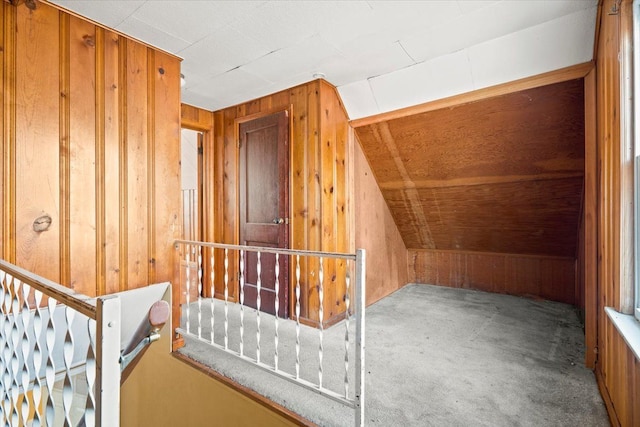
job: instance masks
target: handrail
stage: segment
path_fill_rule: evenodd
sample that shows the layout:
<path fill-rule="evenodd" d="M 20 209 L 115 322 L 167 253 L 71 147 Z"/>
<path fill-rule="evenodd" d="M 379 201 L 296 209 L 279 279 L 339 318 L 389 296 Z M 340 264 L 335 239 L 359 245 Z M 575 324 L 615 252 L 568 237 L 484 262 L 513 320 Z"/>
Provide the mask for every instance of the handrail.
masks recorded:
<path fill-rule="evenodd" d="M 173 242 L 176 244 L 183 244 L 224 249 L 252 251 L 266 253 L 293 255 L 313 256 L 327 258 L 356 260 L 356 254 L 350 253 L 325 252 L 317 251 L 290 249 L 276 248 L 256 246 L 250 246 L 218 243 L 194 241 L 177 239 Z"/>
<path fill-rule="evenodd" d="M 45 278 L 36 275 L 26 270 L 0 259 L 0 269 L 6 272 L 37 290 L 52 297 L 59 302 L 92 319 L 96 320 L 96 300 L 86 295 L 79 293 Z"/>

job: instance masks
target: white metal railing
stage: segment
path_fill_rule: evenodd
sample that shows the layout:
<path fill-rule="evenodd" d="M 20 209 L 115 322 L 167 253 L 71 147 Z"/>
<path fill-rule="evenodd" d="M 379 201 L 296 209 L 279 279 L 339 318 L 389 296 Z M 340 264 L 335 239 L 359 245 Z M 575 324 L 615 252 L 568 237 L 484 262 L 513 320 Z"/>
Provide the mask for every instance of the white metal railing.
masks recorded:
<path fill-rule="evenodd" d="M 222 350 L 265 370 L 354 409 L 356 426 L 362 426 L 364 421 L 365 315 L 365 250 L 359 250 L 354 254 L 344 254 L 235 245 L 178 240 L 175 245 L 180 257 L 182 307 L 182 318 L 177 333 Z M 317 328 L 311 328 L 301 321 L 302 304 L 308 304 L 301 292 L 304 280 L 311 282 L 308 287 L 317 290 Z M 328 292 L 344 302 L 344 320 L 326 330 L 324 299 Z M 286 275 L 291 276 L 292 316 L 282 318 L 279 290 L 283 276 L 281 271 L 288 266 Z M 248 272 L 250 268 L 254 271 L 255 301 L 252 308 L 247 307 L 246 293 Z M 268 294 L 262 285 L 268 281 L 275 285 L 275 298 L 271 307 L 265 307 L 264 297 Z M 339 336 L 340 344 L 329 343 L 325 338 L 328 333 L 335 337 L 337 328 L 343 328 L 344 334 Z M 263 269 L 266 256 L 272 256 L 268 274 Z M 313 343 L 308 338 L 311 330 L 314 337 Z M 342 268 L 334 268 L 338 262 Z M 336 277 L 341 271 L 344 277 Z M 343 294 L 336 295 L 336 289 Z M 342 372 L 336 375 L 336 368 Z M 268 308 L 272 315 L 265 313 Z"/>
<path fill-rule="evenodd" d="M 22 269 L 0 259 L 0 422 L 3 427 L 34 426 L 118 426 L 120 407 L 120 299 L 114 295 L 93 299 Z"/>

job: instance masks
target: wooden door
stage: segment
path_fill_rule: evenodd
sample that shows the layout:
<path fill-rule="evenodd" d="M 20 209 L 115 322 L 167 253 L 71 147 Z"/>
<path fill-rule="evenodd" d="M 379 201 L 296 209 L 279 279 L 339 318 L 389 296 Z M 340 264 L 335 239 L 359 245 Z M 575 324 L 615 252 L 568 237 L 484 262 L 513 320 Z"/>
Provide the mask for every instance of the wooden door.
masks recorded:
<path fill-rule="evenodd" d="M 278 113 L 241 123 L 239 129 L 239 158 L 240 173 L 239 182 L 240 204 L 240 244 L 252 246 L 288 248 L 288 192 L 289 170 L 288 142 L 289 128 L 287 111 Z M 261 275 L 260 310 L 268 313 L 275 314 L 276 281 L 275 276 L 276 255 L 272 254 L 260 253 Z M 245 258 L 245 305 L 257 308 L 257 254 L 249 251 Z M 278 290 L 278 317 L 288 317 L 288 258 L 279 256 Z"/>

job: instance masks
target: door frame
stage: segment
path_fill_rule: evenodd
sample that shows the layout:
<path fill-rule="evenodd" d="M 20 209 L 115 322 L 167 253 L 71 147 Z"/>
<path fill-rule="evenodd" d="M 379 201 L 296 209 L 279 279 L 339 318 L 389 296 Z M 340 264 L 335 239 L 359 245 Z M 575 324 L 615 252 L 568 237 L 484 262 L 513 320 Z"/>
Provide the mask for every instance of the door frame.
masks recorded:
<path fill-rule="evenodd" d="M 292 174 L 292 150 L 294 142 L 292 138 L 293 122 L 293 106 L 291 103 L 288 108 L 273 108 L 240 117 L 234 118 L 235 166 L 236 164 L 235 179 L 235 192 L 236 196 L 235 205 L 235 215 L 234 240 L 235 244 L 240 244 L 240 137 L 240 125 L 250 121 L 271 115 L 283 112 L 287 115 L 288 121 L 288 137 L 289 143 L 287 155 L 288 161 L 287 218 L 289 218 L 288 225 L 288 247 L 292 241 L 293 231 L 291 216 L 292 210 L 291 194 Z M 288 272 L 288 289 L 289 303 L 288 318 L 293 318 L 294 314 L 294 306 L 295 290 L 293 272 L 293 263 L 289 261 Z M 239 289 L 236 289 L 235 295 L 239 295 Z M 239 286 L 236 281 L 235 287 Z"/>
<path fill-rule="evenodd" d="M 216 198 L 216 189 L 214 183 L 216 169 L 214 139 L 214 129 L 213 112 L 206 111 L 186 104 L 181 104 L 181 116 L 180 129 L 186 129 L 198 132 L 202 134 L 202 154 L 199 160 L 198 183 L 198 215 L 199 241 L 214 241 L 215 225 L 215 214 L 214 210 L 204 207 L 209 206 L 214 206 Z M 203 269 L 210 269 L 208 259 L 203 259 Z M 208 297 L 210 292 L 206 289 L 203 289 L 203 296 Z M 175 283 L 180 283 L 180 277 L 174 277 Z M 176 266 L 176 274 L 179 275 L 180 269 Z M 199 114 L 192 114 L 192 110 L 197 111 Z M 197 120 L 192 120 L 193 116 Z"/>

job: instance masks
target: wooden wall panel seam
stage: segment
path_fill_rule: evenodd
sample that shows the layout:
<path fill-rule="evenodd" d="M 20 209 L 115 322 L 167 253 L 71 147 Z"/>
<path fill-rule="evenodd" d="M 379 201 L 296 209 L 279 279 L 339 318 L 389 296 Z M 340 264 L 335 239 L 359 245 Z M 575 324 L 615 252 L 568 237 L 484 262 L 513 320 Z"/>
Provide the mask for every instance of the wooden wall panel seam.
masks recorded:
<path fill-rule="evenodd" d="M 3 155 L 2 159 L 3 165 L 3 182 L 2 231 L 3 245 L 2 257 L 11 263 L 16 263 L 16 133 L 16 64 L 17 60 L 16 37 L 17 7 L 8 7 L 6 2 L 3 2 L 3 65 L 3 101 Z"/>
<path fill-rule="evenodd" d="M 155 52 L 151 49 L 147 49 L 147 156 L 147 225 L 146 229 L 147 235 L 147 251 L 148 255 L 146 261 L 148 266 L 147 281 L 150 284 L 155 283 L 156 264 L 155 266 L 156 251 L 155 221 L 156 215 L 156 187 L 155 160 L 156 150 L 155 146 L 156 142 L 155 135 L 155 95 L 156 97 L 155 73 L 157 72 L 155 58 Z"/>

